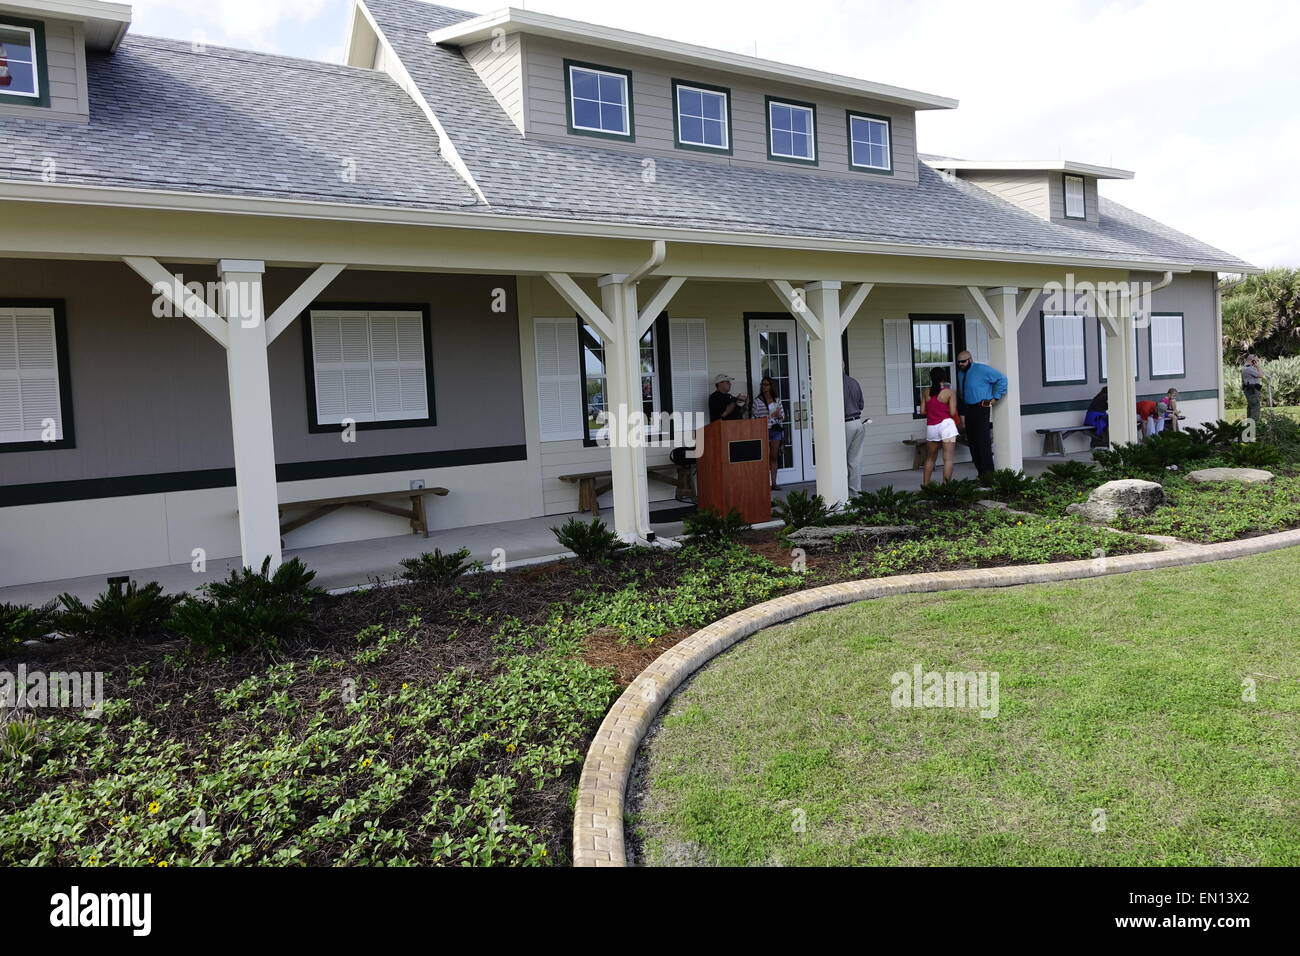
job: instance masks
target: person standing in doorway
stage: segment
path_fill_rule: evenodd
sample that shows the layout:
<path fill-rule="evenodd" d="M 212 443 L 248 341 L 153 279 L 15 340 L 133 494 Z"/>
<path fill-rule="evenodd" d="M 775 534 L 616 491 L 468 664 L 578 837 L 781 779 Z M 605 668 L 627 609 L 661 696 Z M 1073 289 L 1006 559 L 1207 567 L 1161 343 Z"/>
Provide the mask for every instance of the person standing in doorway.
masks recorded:
<path fill-rule="evenodd" d="M 859 382 L 849 375 L 846 364 L 843 368 L 843 388 L 849 494 L 853 495 L 861 491 L 862 464 L 861 459 L 864 445 L 865 427 L 862 418 L 864 407 L 863 393 Z"/>
<path fill-rule="evenodd" d="M 1258 355 L 1250 354 L 1246 358 L 1241 370 L 1241 383 L 1247 406 L 1246 417 L 1253 421 L 1258 421 L 1260 412 L 1260 399 L 1264 377 L 1264 373 L 1260 367 L 1260 361 Z"/>
<path fill-rule="evenodd" d="M 927 418 L 927 450 L 923 473 L 923 485 L 929 485 L 934 470 L 937 454 L 941 447 L 943 452 L 943 479 L 945 483 L 952 480 L 953 470 L 953 453 L 958 433 L 956 393 L 945 381 L 947 370 L 941 367 L 931 368 L 931 382 L 925 407 Z"/>
<path fill-rule="evenodd" d="M 1008 386 L 1007 376 L 991 366 L 974 362 L 970 351 L 963 351 L 957 356 L 958 384 L 957 391 L 961 416 L 964 420 L 971 453 L 978 475 L 982 478 L 994 470 L 991 414 L 994 404 L 1005 396 Z"/>
<path fill-rule="evenodd" d="M 768 418 L 770 485 L 772 490 L 781 490 L 777 480 L 777 473 L 781 459 L 781 452 L 785 436 L 784 427 L 785 416 L 783 404 L 771 377 L 764 376 L 761 381 L 759 395 L 753 400 L 752 414 L 755 419 Z"/>

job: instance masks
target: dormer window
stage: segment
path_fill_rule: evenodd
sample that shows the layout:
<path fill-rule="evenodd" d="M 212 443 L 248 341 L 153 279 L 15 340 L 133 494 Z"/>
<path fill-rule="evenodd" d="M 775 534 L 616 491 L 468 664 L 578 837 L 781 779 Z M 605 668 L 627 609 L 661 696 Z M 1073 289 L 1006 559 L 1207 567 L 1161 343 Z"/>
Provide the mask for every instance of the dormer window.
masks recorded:
<path fill-rule="evenodd" d="M 34 106 L 47 106 L 49 102 L 48 84 L 45 57 L 45 41 L 43 25 L 38 22 L 7 18 L 0 21 L 0 103 Z"/>
<path fill-rule="evenodd" d="M 565 61 L 569 107 L 569 131 L 579 134 L 630 140 L 634 139 L 631 90 L 631 74 L 623 70 Z"/>
<path fill-rule="evenodd" d="M 767 98 L 768 117 L 769 158 L 778 160 L 816 165 L 816 107 L 810 104 Z"/>
<path fill-rule="evenodd" d="M 1066 174 L 1064 178 L 1064 191 L 1065 219 L 1086 219 L 1085 185 L 1083 176 L 1071 175 Z"/>
<path fill-rule="evenodd" d="M 730 152 L 730 127 L 729 92 L 726 88 L 681 82 L 674 80 L 673 85 L 676 108 L 675 116 L 677 143 L 679 147 L 709 151 Z"/>
<path fill-rule="evenodd" d="M 853 169 L 885 173 L 892 172 L 891 141 L 891 124 L 888 118 L 849 112 L 848 117 L 848 129 L 850 144 L 850 164 Z"/>

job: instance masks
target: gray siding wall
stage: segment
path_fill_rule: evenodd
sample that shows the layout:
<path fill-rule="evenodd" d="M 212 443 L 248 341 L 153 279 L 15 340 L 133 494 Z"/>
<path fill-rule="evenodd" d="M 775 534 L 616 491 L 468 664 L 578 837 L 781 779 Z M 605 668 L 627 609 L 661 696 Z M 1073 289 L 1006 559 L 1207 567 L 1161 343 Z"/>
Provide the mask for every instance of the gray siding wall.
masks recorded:
<path fill-rule="evenodd" d="M 0 104 L 0 116 L 22 117 L 85 122 L 88 118 L 87 92 L 83 28 L 80 24 L 58 20 L 44 20 L 50 94 L 49 107 L 31 107 L 18 105 Z M 22 19 L 34 19 L 28 15 L 14 14 Z M 0 20 L 5 19 L 5 13 L 0 10 Z"/>
<path fill-rule="evenodd" d="M 520 34 L 511 34 L 501 39 L 504 49 L 500 50 L 494 49 L 494 41 L 485 41 L 462 48 L 463 54 L 487 87 L 502 106 L 521 133 L 525 132 L 524 90 L 522 50 Z"/>
<path fill-rule="evenodd" d="M 972 170 L 959 172 L 961 179 L 971 182 L 1044 219 L 1050 218 L 1051 200 L 1047 181 L 1043 174 L 999 173 Z"/>
<path fill-rule="evenodd" d="M 195 471 L 234 466 L 224 350 L 188 319 L 154 318 L 150 287 L 124 264 L 0 260 L 0 298 L 49 298 L 65 300 L 76 448 L 0 453 L 0 485 Z M 301 319 L 274 341 L 269 353 L 276 454 L 279 464 L 525 444 L 514 278 L 345 271 L 321 298 L 331 302 L 429 304 L 437 426 L 357 431 L 356 443 L 343 443 L 337 434 L 309 434 Z M 306 278 L 307 271 L 272 269 L 265 279 L 268 312 Z M 212 268 L 176 267 L 188 281 L 216 279 Z M 494 314 L 490 308 L 495 288 L 506 288 L 510 311 Z"/>
<path fill-rule="evenodd" d="M 1163 395 L 1170 387 L 1187 392 L 1205 392 L 1217 389 L 1217 364 L 1219 352 L 1215 328 L 1215 275 L 1208 273 L 1195 273 L 1176 277 L 1170 286 L 1152 294 L 1152 310 L 1156 312 L 1182 312 L 1184 317 L 1185 376 L 1180 379 L 1152 379 L 1150 375 L 1150 349 L 1149 328 L 1138 328 L 1137 392 L 1140 397 Z M 1104 384 L 1100 378 L 1100 355 L 1098 318 L 1085 318 L 1085 343 L 1088 383 L 1079 385 L 1043 385 L 1041 312 L 1044 301 L 1041 297 L 1021 326 L 1019 340 L 1022 405 L 1088 402 Z M 1131 280 L 1155 283 L 1163 277 L 1156 274 L 1132 273 Z"/>
<path fill-rule="evenodd" d="M 1091 177 L 1084 177 L 1085 205 L 1085 220 L 1067 219 L 1065 215 L 1064 188 L 1064 176 L 1059 173 L 1051 173 L 1046 175 L 1050 194 L 1051 220 L 1072 225 L 1081 225 L 1085 223 L 1095 226 L 1099 225 L 1098 192 L 1098 181 Z"/>
<path fill-rule="evenodd" d="M 849 165 L 846 109 L 890 117 L 892 126 L 894 175 L 874 177 L 881 181 L 915 186 L 918 177 L 914 110 L 867 99 L 855 99 L 789 85 L 760 83 L 753 78 L 691 67 L 679 68 L 665 61 L 527 36 L 523 52 L 526 117 L 527 135 L 558 139 L 569 138 L 563 61 L 567 58 L 632 71 L 635 142 L 624 144 L 609 140 L 575 137 L 589 144 L 630 150 L 645 154 L 676 155 L 708 161 L 782 168 L 827 175 L 861 176 L 873 174 L 851 171 Z M 731 91 L 733 153 L 728 157 L 675 147 L 672 80 L 724 86 Z M 817 104 L 817 167 L 767 160 L 766 97 L 770 96 Z"/>

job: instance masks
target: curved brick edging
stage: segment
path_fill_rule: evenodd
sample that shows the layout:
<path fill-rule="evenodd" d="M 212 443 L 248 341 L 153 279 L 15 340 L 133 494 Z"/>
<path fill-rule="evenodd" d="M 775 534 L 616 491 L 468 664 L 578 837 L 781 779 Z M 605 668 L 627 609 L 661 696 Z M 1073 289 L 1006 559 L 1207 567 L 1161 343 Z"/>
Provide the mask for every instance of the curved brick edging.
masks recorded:
<path fill-rule="evenodd" d="M 610 709 L 591 744 L 580 777 L 573 838 L 574 866 L 626 866 L 623 820 L 625 792 L 639 745 L 664 702 L 691 673 L 737 642 L 765 628 L 817 610 L 890 595 L 1054 582 L 1224 560 L 1300 545 L 1300 529 L 1242 540 L 1208 545 L 1180 544 L 1165 551 L 1059 563 L 904 575 L 833 584 L 780 597 L 732 614 L 703 628 L 661 655 L 634 679 Z"/>

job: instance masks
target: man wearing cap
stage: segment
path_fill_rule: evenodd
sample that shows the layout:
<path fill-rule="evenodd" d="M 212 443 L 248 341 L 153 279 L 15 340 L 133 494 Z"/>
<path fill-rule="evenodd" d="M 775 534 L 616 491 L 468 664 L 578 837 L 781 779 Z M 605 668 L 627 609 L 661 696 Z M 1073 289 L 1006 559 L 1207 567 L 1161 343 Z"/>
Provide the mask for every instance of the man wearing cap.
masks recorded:
<path fill-rule="evenodd" d="M 744 411 L 747 406 L 747 396 L 743 395 L 731 396 L 733 377 L 725 373 L 720 373 L 715 378 L 715 390 L 711 395 L 709 401 L 710 422 L 721 420 L 735 420 L 744 418 Z"/>
<path fill-rule="evenodd" d="M 1241 370 L 1241 383 L 1247 406 L 1246 418 L 1257 422 L 1260 412 L 1260 400 L 1264 375 L 1257 355 L 1250 354 L 1246 358 Z"/>

